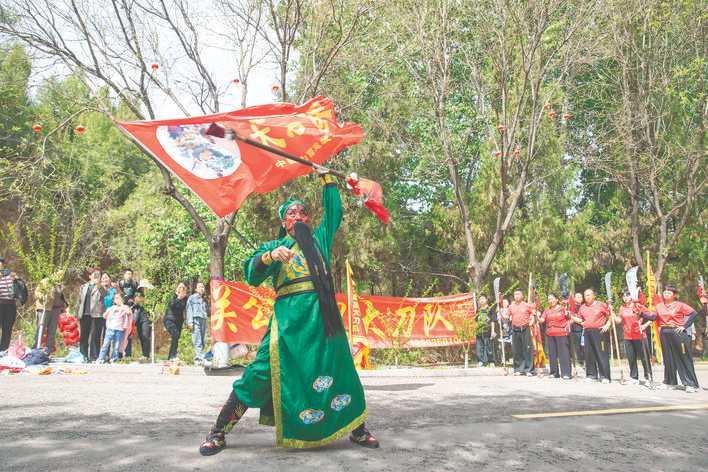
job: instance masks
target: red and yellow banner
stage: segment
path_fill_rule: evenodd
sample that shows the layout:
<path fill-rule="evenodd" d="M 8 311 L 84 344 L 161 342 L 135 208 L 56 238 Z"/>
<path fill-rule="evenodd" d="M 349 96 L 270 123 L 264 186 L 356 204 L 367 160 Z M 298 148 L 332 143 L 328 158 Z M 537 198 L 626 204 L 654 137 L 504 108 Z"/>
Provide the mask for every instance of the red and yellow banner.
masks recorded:
<path fill-rule="evenodd" d="M 415 298 L 356 295 L 351 303 L 345 294 L 337 294 L 337 301 L 353 345 L 361 344 L 360 348 L 413 347 L 429 347 L 461 344 L 456 326 L 460 319 L 474 315 L 473 294 L 465 294 L 427 298 Z M 211 331 L 213 340 L 231 343 L 258 344 L 263 336 L 273 313 L 275 295 L 272 289 L 260 287 L 256 288 L 242 283 L 211 280 Z"/>

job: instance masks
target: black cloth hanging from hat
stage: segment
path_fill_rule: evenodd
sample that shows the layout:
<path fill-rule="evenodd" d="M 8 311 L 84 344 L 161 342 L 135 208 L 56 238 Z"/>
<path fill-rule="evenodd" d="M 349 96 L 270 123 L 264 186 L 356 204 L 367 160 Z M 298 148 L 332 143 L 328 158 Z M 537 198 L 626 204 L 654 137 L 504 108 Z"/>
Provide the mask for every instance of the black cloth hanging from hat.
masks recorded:
<path fill-rule="evenodd" d="M 320 312 L 323 320 L 325 335 L 332 336 L 340 333 L 344 331 L 342 320 L 336 301 L 334 289 L 334 282 L 330 272 L 328 272 L 320 251 L 316 248 L 316 242 L 313 237 L 312 232 L 309 226 L 301 222 L 297 222 L 294 226 L 294 237 L 303 253 L 308 265 L 311 275 L 320 303 Z"/>

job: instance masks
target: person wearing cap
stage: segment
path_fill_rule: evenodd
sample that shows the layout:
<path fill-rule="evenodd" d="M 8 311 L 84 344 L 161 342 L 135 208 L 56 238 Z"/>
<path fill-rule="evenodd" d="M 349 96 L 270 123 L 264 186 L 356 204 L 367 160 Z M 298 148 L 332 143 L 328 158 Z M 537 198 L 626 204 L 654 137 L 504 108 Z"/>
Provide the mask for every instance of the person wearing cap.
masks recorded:
<path fill-rule="evenodd" d="M 662 294 L 663 300 L 656 305 L 651 315 L 647 316 L 648 319 L 656 320 L 659 328 L 659 335 L 663 354 L 664 366 L 664 380 L 661 388 L 670 389 L 676 388 L 678 384 L 677 373 L 688 394 L 698 392 L 699 386 L 693 363 L 691 348 L 691 339 L 686 330 L 694 323 L 697 313 L 693 308 L 677 299 L 677 290 L 675 285 L 667 284 L 664 288 Z"/>
<path fill-rule="evenodd" d="M 609 353 L 610 345 L 609 330 L 614 319 L 613 307 L 595 299 L 595 293 L 593 289 L 585 289 L 584 294 L 584 302 L 579 308 L 576 316 L 572 317 L 573 321 L 582 325 L 584 329 L 585 349 L 586 378 L 588 381 L 599 380 L 603 383 L 610 383 L 611 379 Z"/>
<path fill-rule="evenodd" d="M 0 337 L 0 352 L 8 350 L 11 340 L 12 331 L 17 315 L 17 310 L 15 293 L 14 289 L 15 279 L 11 270 L 5 268 L 5 258 L 0 256 L 0 329 L 2 329 L 2 334 Z"/>
<path fill-rule="evenodd" d="M 623 295 L 623 303 L 619 310 L 619 317 L 615 320 L 617 324 L 622 323 L 625 349 L 630 370 L 630 383 L 635 384 L 639 384 L 637 357 L 641 359 L 643 369 L 644 379 L 649 382 L 651 375 L 651 360 L 648 356 L 648 352 L 646 336 L 646 328 L 651 324 L 651 320 L 645 318 L 650 314 L 646 307 L 633 300 L 629 291 L 625 291 Z"/>
<path fill-rule="evenodd" d="M 270 278 L 276 290 L 274 312 L 254 360 L 234 383 L 228 399 L 199 450 L 202 455 L 214 455 L 225 448 L 225 436 L 249 408 L 260 408 L 260 424 L 275 425 L 276 446 L 290 448 L 321 447 L 349 433 L 351 442 L 370 448 L 378 447 L 379 443 L 364 425 L 367 413 L 363 388 L 355 368 L 349 344 L 335 298 L 334 284 L 330 270 L 330 259 L 334 237 L 342 218 L 341 200 L 333 177 L 324 173 L 322 177 L 324 217 L 314 232 L 309 228 L 310 214 L 301 200 L 292 198 L 279 207 L 278 214 L 281 224 L 279 237 L 260 246 L 244 264 L 245 281 L 256 287 Z"/>

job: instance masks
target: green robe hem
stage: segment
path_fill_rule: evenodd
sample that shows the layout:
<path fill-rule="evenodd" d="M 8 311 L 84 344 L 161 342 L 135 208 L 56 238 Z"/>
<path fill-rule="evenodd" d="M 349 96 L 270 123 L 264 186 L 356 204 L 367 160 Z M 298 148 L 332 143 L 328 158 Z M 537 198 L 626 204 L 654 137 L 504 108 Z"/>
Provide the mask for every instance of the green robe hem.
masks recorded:
<path fill-rule="evenodd" d="M 278 340 L 278 331 L 277 318 L 273 316 L 271 325 L 270 342 L 269 346 L 270 356 L 272 395 L 275 419 L 276 435 L 276 447 L 295 448 L 301 449 L 321 447 L 345 436 L 362 424 L 368 418 L 368 410 L 366 409 L 356 418 L 348 424 L 326 437 L 318 440 L 312 441 L 293 439 L 283 437 L 282 409 L 281 396 L 280 373 L 280 364 Z"/>

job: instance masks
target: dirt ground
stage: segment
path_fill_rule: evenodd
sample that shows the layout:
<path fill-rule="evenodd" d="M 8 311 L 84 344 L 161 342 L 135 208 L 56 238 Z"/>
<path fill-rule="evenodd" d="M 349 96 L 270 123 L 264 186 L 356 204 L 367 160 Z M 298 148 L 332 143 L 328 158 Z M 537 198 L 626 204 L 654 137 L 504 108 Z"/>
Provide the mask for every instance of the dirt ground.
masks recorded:
<path fill-rule="evenodd" d="M 362 373 L 370 416 L 368 425 L 381 441 L 381 450 L 364 450 L 343 439 L 318 450 L 293 450 L 275 449 L 273 428 L 257 425 L 258 411 L 250 410 L 228 439 L 228 449 L 211 458 L 201 457 L 196 450 L 229 392 L 232 377 L 207 377 L 197 368 L 187 368 L 178 376 L 161 375 L 159 367 L 147 365 L 90 366 L 87 375 L 32 376 L 28 375 L 0 376 L 0 471 L 230 471 L 317 470 L 360 471 L 463 470 L 469 467 L 493 471 L 640 471 L 695 471 L 708 469 L 708 390 L 691 395 L 681 391 L 662 391 L 614 383 L 609 385 L 544 378 L 509 377 L 494 368 L 456 369 L 392 369 Z M 533 419 L 518 419 L 512 415 L 635 407 L 660 407 L 692 404 L 695 408 L 678 411 Z M 708 366 L 698 366 L 699 381 L 708 387 Z"/>

